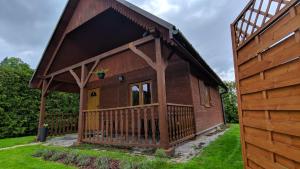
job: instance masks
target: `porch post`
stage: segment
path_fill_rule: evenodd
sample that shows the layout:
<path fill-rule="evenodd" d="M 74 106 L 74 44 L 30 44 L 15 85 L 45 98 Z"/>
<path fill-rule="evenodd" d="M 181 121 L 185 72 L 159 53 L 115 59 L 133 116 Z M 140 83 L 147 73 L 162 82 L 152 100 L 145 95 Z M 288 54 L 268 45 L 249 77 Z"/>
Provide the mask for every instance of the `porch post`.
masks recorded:
<path fill-rule="evenodd" d="M 43 127 L 45 120 L 45 113 L 46 97 L 46 92 L 47 84 L 46 80 L 43 80 L 42 85 L 41 97 L 40 108 L 39 122 L 38 129 L 37 139 L 39 142 L 38 138 L 39 140 L 39 136 L 40 134 L 39 129 Z"/>
<path fill-rule="evenodd" d="M 83 127 L 84 127 L 83 111 L 86 110 L 87 106 L 87 91 L 84 84 L 86 79 L 87 74 L 87 70 L 86 65 L 83 64 L 81 67 L 81 73 L 80 84 L 82 85 L 79 85 L 80 89 L 80 100 L 79 111 L 78 128 L 78 143 L 81 143 L 83 138 Z"/>
<path fill-rule="evenodd" d="M 170 146 L 169 141 L 168 124 L 167 117 L 167 106 L 166 91 L 165 76 L 165 72 L 166 64 L 162 56 L 162 52 L 161 43 L 160 37 L 155 39 L 156 60 L 156 64 L 157 82 L 158 99 L 159 107 L 158 106 L 159 114 L 159 121 L 160 139 L 160 143 L 161 147 L 167 150 Z"/>

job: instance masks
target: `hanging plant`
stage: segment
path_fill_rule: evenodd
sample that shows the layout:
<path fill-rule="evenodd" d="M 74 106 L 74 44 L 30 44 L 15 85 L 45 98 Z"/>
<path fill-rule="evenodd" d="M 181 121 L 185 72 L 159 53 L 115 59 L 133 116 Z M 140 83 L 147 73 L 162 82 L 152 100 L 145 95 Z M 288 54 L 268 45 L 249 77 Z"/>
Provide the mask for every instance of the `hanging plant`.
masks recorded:
<path fill-rule="evenodd" d="M 98 77 L 100 79 L 104 79 L 106 74 L 109 70 L 110 69 L 101 69 L 95 72 L 95 73 Z"/>

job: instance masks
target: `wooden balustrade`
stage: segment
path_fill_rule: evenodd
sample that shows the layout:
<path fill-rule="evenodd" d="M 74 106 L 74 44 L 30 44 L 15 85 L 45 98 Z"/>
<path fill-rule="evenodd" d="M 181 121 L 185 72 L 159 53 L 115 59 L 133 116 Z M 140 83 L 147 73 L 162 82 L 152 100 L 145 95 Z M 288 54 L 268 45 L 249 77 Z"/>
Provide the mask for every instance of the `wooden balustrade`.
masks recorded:
<path fill-rule="evenodd" d="M 193 106 L 189 105 L 172 104 L 168 103 L 167 106 L 168 124 L 169 136 L 169 140 L 171 145 L 174 145 L 189 139 L 195 136 L 195 126 L 194 117 Z"/>
<path fill-rule="evenodd" d="M 83 142 L 89 143 L 100 144 L 115 145 L 126 146 L 157 147 L 159 144 L 159 133 L 158 108 L 158 104 L 153 104 L 149 105 L 138 106 L 128 107 L 107 109 L 91 110 L 87 110 L 83 112 Z"/>
<path fill-rule="evenodd" d="M 48 135 L 51 136 L 63 135 L 66 134 L 77 133 L 78 129 L 78 113 L 47 113 L 45 118 L 46 122 L 44 123 L 48 124 L 48 130 L 49 128 Z"/>

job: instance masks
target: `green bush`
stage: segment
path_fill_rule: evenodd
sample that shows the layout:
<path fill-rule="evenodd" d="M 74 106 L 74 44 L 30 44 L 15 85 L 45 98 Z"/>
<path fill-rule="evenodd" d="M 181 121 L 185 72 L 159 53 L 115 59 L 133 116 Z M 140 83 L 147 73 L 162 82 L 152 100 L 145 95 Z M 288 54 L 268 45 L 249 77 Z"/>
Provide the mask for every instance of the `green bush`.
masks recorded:
<path fill-rule="evenodd" d="M 45 150 L 43 154 L 42 153 L 42 158 L 45 160 L 50 160 L 50 159 L 55 153 L 55 151 L 51 150 Z"/>
<path fill-rule="evenodd" d="M 154 157 L 164 158 L 168 158 L 167 153 L 166 155 L 165 150 L 161 149 L 158 149 L 156 150 L 154 155 L 156 156 Z"/>
<path fill-rule="evenodd" d="M 43 154 L 46 153 L 47 150 L 41 149 L 38 150 L 31 156 L 36 157 L 42 157 Z"/>
<path fill-rule="evenodd" d="M 122 161 L 121 164 L 121 169 L 155 169 L 160 168 L 160 165 L 156 165 L 158 164 L 162 164 L 159 162 L 163 160 L 155 159 L 155 160 L 151 161 L 153 160 L 147 160 L 139 162 L 127 161 Z"/>
<path fill-rule="evenodd" d="M 91 157 L 84 155 L 81 155 L 77 156 L 77 160 L 76 158 L 77 164 L 78 166 L 82 167 L 90 165 L 92 161 Z"/>
<path fill-rule="evenodd" d="M 102 158 L 97 158 L 94 163 L 94 166 L 98 169 L 109 169 L 110 165 L 110 159 L 105 157 L 100 157 Z"/>
<path fill-rule="evenodd" d="M 224 94 L 222 98 L 223 100 L 225 114 L 225 118 L 227 123 L 238 123 L 239 121 L 238 114 L 237 101 L 237 97 L 235 85 L 235 82 L 227 81 L 224 82 L 228 89 L 228 92 Z"/>
<path fill-rule="evenodd" d="M 138 166 L 138 164 L 131 161 L 122 161 L 120 165 L 121 169 L 139 169 Z"/>
<path fill-rule="evenodd" d="M 63 159 L 66 155 L 66 153 L 62 152 L 56 152 L 52 155 L 53 156 L 48 159 L 51 161 L 57 161 Z"/>
<path fill-rule="evenodd" d="M 15 137 L 23 136 L 28 135 L 35 135 L 37 132 L 38 121 L 39 115 L 40 95 L 40 90 L 30 89 L 28 84 L 33 74 L 34 70 L 30 68 L 30 66 L 22 61 L 21 59 L 12 57 L 13 58 L 5 58 L 0 64 L 0 118 L 1 116 L 0 125 L 0 138 Z M 53 92 L 47 97 L 46 110 L 48 113 L 57 112 L 74 113 L 78 112 L 78 99 L 79 101 L 78 95 L 62 93 L 58 92 Z"/>
<path fill-rule="evenodd" d="M 63 163 L 66 164 L 75 164 L 77 160 L 77 154 L 73 153 L 68 153 L 64 159 L 63 158 Z"/>

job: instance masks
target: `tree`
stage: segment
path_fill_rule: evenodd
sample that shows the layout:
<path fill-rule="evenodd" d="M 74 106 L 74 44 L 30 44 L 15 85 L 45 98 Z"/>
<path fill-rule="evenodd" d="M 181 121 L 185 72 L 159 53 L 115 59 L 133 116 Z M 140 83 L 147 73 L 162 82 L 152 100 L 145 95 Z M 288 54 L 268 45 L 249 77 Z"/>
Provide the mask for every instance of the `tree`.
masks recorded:
<path fill-rule="evenodd" d="M 225 113 L 226 122 L 231 123 L 238 123 L 239 121 L 238 115 L 237 102 L 237 96 L 236 91 L 235 82 L 231 81 L 226 81 L 224 82 L 228 89 L 228 92 L 225 94 L 223 96 L 224 109 Z"/>
<path fill-rule="evenodd" d="M 40 90 L 29 89 L 29 82 L 31 78 L 34 71 L 30 67 L 29 65 L 25 63 L 19 58 L 12 57 L 10 58 L 5 58 L 0 64 L 0 118 L 1 116 L 0 125 L 0 138 L 9 137 L 13 137 L 25 135 L 31 135 L 36 134 L 38 123 L 39 112 L 40 98 Z M 78 95 L 56 92 L 50 95 L 47 102 L 47 111 L 52 112 L 78 112 Z"/>

